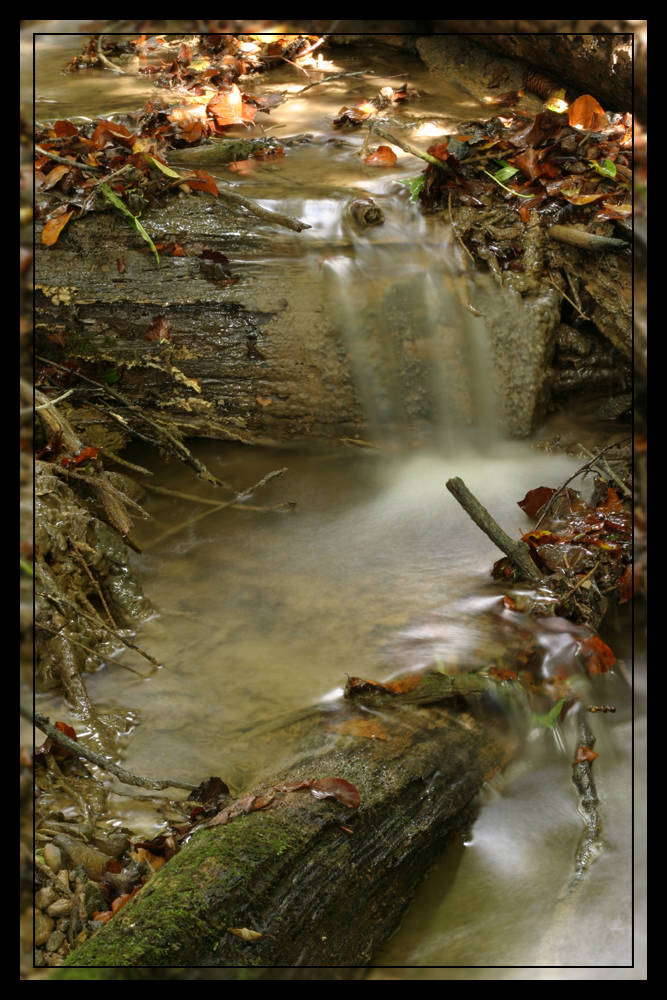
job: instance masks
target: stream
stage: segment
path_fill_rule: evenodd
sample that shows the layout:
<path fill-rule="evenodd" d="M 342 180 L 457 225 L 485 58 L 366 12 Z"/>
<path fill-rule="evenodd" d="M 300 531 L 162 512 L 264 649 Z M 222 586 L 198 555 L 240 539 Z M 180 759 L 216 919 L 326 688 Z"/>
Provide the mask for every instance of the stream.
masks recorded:
<path fill-rule="evenodd" d="M 342 106 L 408 76 L 410 85 L 426 92 L 412 136 L 416 142 L 452 129 L 456 120 L 490 114 L 463 90 L 434 85 L 417 59 L 372 49 L 362 55 L 334 52 L 321 66 L 326 73 L 369 69 L 372 78 L 346 77 L 288 100 L 267 118 L 277 138 L 309 132 L 317 141 L 293 149 L 281 163 L 246 177 L 218 170 L 191 150 L 180 154 L 264 205 L 308 222 L 312 228 L 292 238 L 300 267 L 319 277 L 322 298 L 338 316 L 374 446 L 253 448 L 213 441 L 189 442 L 200 462 L 240 492 L 276 469 L 287 468 L 237 508 L 214 511 L 206 503 L 221 496 L 185 467 L 134 444 L 125 457 L 154 472 L 142 503 L 152 520 L 136 522 L 136 537 L 144 552 L 131 558 L 155 612 L 137 631 L 136 641 L 161 663 L 157 670 L 126 650 L 113 656 L 147 676 L 143 678 L 107 663 L 85 680 L 97 710 L 120 719 L 124 735 L 123 766 L 142 775 L 171 776 L 195 784 L 218 774 L 235 791 L 281 768 L 281 748 L 253 742 L 253 728 L 342 693 L 347 674 L 382 681 L 442 658 L 473 670 L 475 651 L 489 639 L 489 615 L 504 593 L 489 572 L 499 554 L 448 493 L 445 481 L 458 475 L 513 538 L 531 526 L 516 502 L 536 486 L 560 486 L 582 463 L 582 459 L 534 447 L 556 431 L 584 437 L 596 429 L 567 414 L 526 442 L 498 438 L 482 323 L 462 307 L 454 270 L 443 262 L 442 233 L 411 204 L 398 182 L 419 173 L 420 165 L 403 153 L 394 168 L 371 171 L 355 156 L 364 136 L 337 132 L 330 123 Z M 375 957 L 368 979 L 624 979 L 633 961 L 633 742 L 643 738 L 643 721 L 632 710 L 632 640 L 627 617 L 609 623 L 604 634 L 620 662 L 595 695 L 618 708 L 614 714 L 593 718 L 599 756 L 594 770 L 604 818 L 604 847 L 574 897 L 565 895 L 582 826 L 571 776 L 575 731 L 535 727 L 520 758 L 482 790 L 478 817 L 468 837 L 449 848 L 425 880 L 399 928 Z M 155 92 L 148 81 L 96 72 L 62 75 L 62 66 L 82 49 L 82 35 L 44 35 L 37 43 L 34 110 L 38 121 L 134 110 Z M 392 355 L 375 303 L 388 302 L 397 272 L 405 288 L 395 312 L 420 329 L 418 374 Z M 385 225 L 345 243 L 341 206 L 359 193 L 372 197 L 385 213 Z M 116 798 L 117 823 L 149 836 L 159 831 L 159 817 L 138 798 Z M 306 82 L 292 66 L 248 84 L 248 89 L 298 91 Z M 63 702 L 48 693 L 37 696 L 37 710 L 78 725 Z M 545 640 L 547 655 L 558 656 L 557 635 Z M 193 498 L 150 492 L 150 483 Z"/>

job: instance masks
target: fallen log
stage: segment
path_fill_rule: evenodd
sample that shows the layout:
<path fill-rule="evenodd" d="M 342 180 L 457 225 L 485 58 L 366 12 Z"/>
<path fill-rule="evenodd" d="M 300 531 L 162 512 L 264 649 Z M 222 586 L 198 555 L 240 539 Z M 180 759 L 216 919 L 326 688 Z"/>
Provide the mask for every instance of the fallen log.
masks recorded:
<path fill-rule="evenodd" d="M 497 693 L 508 687 L 473 674 L 453 677 L 434 672 L 387 686 L 350 680 L 346 699 L 311 710 L 279 731 L 280 744 L 300 747 L 296 762 L 205 822 L 186 844 L 103 928 L 68 957 L 66 967 L 109 967 L 228 966 L 235 967 L 364 966 L 396 926 L 422 877 L 444 848 L 449 835 L 462 823 L 483 783 L 504 765 L 517 747 L 517 737 L 507 732 L 497 707 Z M 69 977 L 64 968 L 57 978 Z"/>

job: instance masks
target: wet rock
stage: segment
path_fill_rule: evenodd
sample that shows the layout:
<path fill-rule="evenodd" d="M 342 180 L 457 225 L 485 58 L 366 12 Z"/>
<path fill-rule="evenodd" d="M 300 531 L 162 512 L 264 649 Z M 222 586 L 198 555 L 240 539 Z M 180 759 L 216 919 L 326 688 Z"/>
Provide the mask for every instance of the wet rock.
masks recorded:
<path fill-rule="evenodd" d="M 110 859 L 110 855 L 106 854 L 94 847 L 75 840 L 64 834 L 57 834 L 53 842 L 66 854 L 72 866 L 83 865 L 89 877 L 94 881 L 100 881 L 107 864 Z"/>
<path fill-rule="evenodd" d="M 34 920 L 34 942 L 37 947 L 44 945 L 47 941 L 55 926 L 55 922 L 53 918 L 44 913 L 40 910 L 36 908 Z"/>
<path fill-rule="evenodd" d="M 60 930 L 55 930 L 50 934 L 46 944 L 46 952 L 56 952 L 61 948 L 65 941 L 65 936 Z"/>
<path fill-rule="evenodd" d="M 67 915 L 71 912 L 73 905 L 73 900 L 70 898 L 65 898 L 63 897 L 51 903 L 47 910 L 48 915 L 56 919 Z"/>
<path fill-rule="evenodd" d="M 45 863 L 54 873 L 58 872 L 63 866 L 63 855 L 58 846 L 53 843 L 49 843 L 45 845 L 43 852 Z"/>
<path fill-rule="evenodd" d="M 50 905 L 58 899 L 58 894 L 52 886 L 44 886 L 35 893 L 35 905 L 40 909 L 45 911 L 48 907 Z"/>
<path fill-rule="evenodd" d="M 102 911 L 108 908 L 108 903 L 107 898 L 100 885 L 92 881 L 88 881 L 82 888 L 82 895 L 85 912 L 87 917 L 91 917 L 96 912 Z"/>

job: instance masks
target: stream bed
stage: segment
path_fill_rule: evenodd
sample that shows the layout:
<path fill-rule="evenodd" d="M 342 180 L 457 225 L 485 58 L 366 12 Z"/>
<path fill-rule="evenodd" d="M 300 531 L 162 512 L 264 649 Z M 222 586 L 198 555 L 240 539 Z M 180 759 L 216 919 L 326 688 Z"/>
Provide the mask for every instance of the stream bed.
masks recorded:
<path fill-rule="evenodd" d="M 425 278 L 418 307 L 452 311 L 443 328 L 465 329 L 477 346 L 467 362 L 477 418 L 464 430 L 450 420 L 457 384 L 447 385 L 447 354 L 434 370 L 440 394 L 432 408 L 440 433 L 427 439 L 396 438 L 412 387 L 399 380 L 377 388 L 382 355 L 358 357 L 356 375 L 378 447 L 256 448 L 206 440 L 191 447 L 201 462 L 240 493 L 276 469 L 286 469 L 237 508 L 214 511 L 207 504 L 221 495 L 176 462 L 165 463 L 145 447 L 133 446 L 126 457 L 153 472 L 143 504 L 152 519 L 135 525 L 142 550 L 131 562 L 156 613 L 140 627 L 135 640 L 161 663 L 152 673 L 141 656 L 117 655 L 146 678 L 107 664 L 85 680 L 96 709 L 124 720 L 124 766 L 140 774 L 175 777 L 194 783 L 217 774 L 236 792 L 281 768 L 280 746 L 268 757 L 253 744 L 253 728 L 342 693 L 347 674 L 382 681 L 407 670 L 419 670 L 441 658 L 474 670 L 474 652 L 488 633 L 489 609 L 501 602 L 503 590 L 489 575 L 498 554 L 446 491 L 447 478 L 459 476 L 513 538 L 530 527 L 517 502 L 535 486 L 559 487 L 581 464 L 582 459 L 535 449 L 535 441 L 507 442 L 497 437 L 483 357 L 483 333 L 458 303 L 432 294 L 440 272 L 423 263 L 433 226 L 397 194 L 397 181 L 419 172 L 405 155 L 387 172 L 350 167 L 349 150 L 328 144 L 333 114 L 363 97 L 369 83 L 350 78 L 287 101 L 289 131 L 310 133 L 320 140 L 278 170 L 233 182 L 265 206 L 303 219 L 313 227 L 301 240 L 314 245 L 309 270 L 321 272 L 323 294 L 337 301 L 345 328 L 345 301 L 354 303 L 353 317 L 400 264 L 390 244 L 422 247 L 407 264 Z M 630 624 L 610 622 L 608 639 L 620 662 L 604 693 L 618 710 L 596 723 L 596 775 L 604 819 L 604 847 L 574 899 L 565 895 L 582 826 L 570 769 L 576 734 L 535 728 L 520 758 L 484 790 L 470 836 L 449 848 L 420 889 L 397 932 L 376 957 L 367 978 L 565 978 L 589 966 L 590 978 L 622 978 L 633 962 L 632 748 L 642 723 L 632 715 Z M 104 73 L 61 76 L 62 65 L 81 50 L 82 36 L 45 36 L 37 48 L 35 107 L 38 120 L 134 110 L 155 91 L 146 81 L 114 79 L 110 97 Z M 372 64 L 374 89 L 403 79 L 430 92 L 420 106 L 423 139 L 458 119 L 489 113 L 463 90 L 436 88 L 417 59 L 372 50 L 323 63 L 323 72 L 355 71 Z M 377 200 L 388 220 L 381 252 L 362 241 L 355 256 L 337 249 L 323 260 L 321 245 L 340 241 L 342 203 L 359 190 Z M 159 818 L 137 798 L 118 799 L 118 823 L 149 836 L 159 830 Z M 303 88 L 305 81 L 289 67 L 259 81 L 260 90 Z M 38 710 L 76 724 L 60 701 L 48 693 L 37 697 Z M 426 358 L 444 326 L 436 324 L 424 332 Z M 287 133 L 278 108 L 268 121 L 281 139 Z M 186 151 L 182 160 L 215 173 L 211 163 Z M 150 483 L 193 498 L 150 492 Z M 352 345 L 358 332 L 351 319 L 344 333 Z"/>

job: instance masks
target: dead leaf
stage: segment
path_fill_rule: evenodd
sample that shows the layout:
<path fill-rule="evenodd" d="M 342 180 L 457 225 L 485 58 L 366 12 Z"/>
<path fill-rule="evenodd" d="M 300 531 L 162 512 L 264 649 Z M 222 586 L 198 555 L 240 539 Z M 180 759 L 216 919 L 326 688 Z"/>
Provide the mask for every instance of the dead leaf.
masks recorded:
<path fill-rule="evenodd" d="M 43 229 L 41 237 L 41 241 L 43 245 L 50 246 L 54 245 L 57 241 L 62 231 L 73 215 L 73 210 L 48 220 Z"/>
<path fill-rule="evenodd" d="M 251 942 L 263 937 L 262 933 L 245 927 L 241 928 L 227 927 L 226 930 L 230 933 L 238 937 L 247 942 Z"/>
<path fill-rule="evenodd" d="M 330 777 L 314 782 L 310 788 L 311 794 L 318 799 L 329 798 L 334 798 L 342 804 L 350 808 L 357 808 L 360 804 L 360 796 L 358 791 L 354 785 L 344 779 Z"/>

